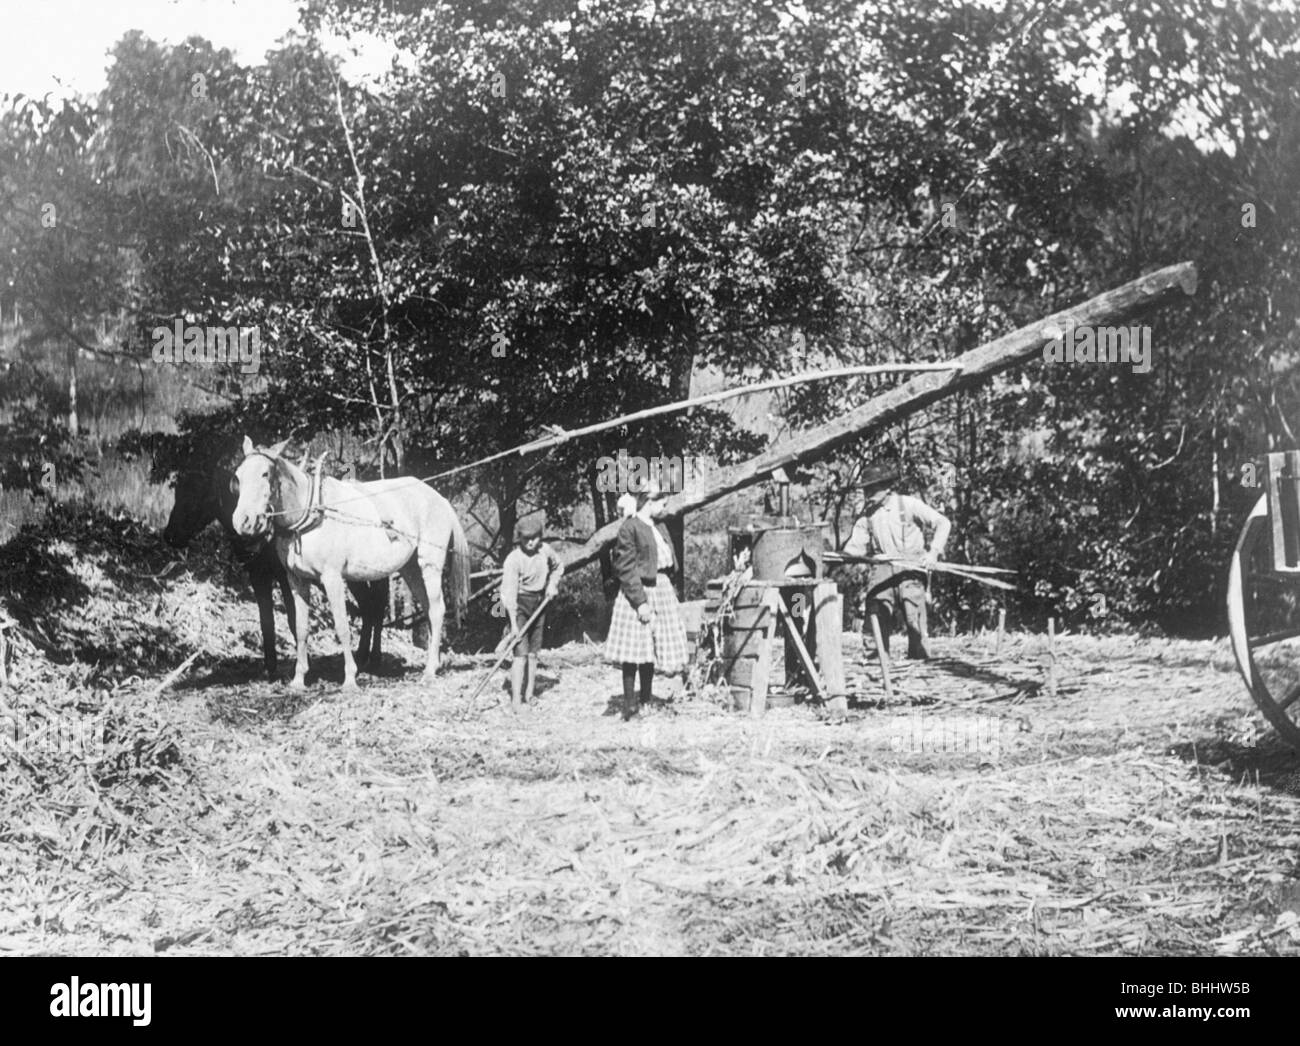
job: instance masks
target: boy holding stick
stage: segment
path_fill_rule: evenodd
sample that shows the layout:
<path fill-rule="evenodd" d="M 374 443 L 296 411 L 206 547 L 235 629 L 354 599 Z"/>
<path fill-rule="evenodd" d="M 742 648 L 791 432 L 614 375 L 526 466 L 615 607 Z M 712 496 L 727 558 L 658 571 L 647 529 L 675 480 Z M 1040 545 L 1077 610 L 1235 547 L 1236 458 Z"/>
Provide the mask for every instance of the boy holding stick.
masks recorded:
<path fill-rule="evenodd" d="M 507 616 L 507 636 L 524 628 L 543 601 L 554 597 L 564 570 L 563 563 L 557 553 L 541 540 L 541 523 L 533 519 L 517 522 L 514 535 L 517 546 L 507 557 L 503 565 L 500 599 Z M 520 704 L 533 704 L 538 655 L 542 644 L 545 616 L 542 612 L 519 638 L 514 648 L 511 672 L 511 713 L 517 713 Z"/>

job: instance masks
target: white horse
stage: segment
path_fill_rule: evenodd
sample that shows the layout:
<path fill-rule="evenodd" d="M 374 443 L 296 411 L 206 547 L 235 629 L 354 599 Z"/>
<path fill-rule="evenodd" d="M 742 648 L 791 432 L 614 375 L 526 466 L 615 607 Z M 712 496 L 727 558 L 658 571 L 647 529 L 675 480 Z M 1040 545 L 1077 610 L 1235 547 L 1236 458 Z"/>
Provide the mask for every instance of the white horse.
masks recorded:
<path fill-rule="evenodd" d="M 346 689 L 355 687 L 357 667 L 352 653 L 345 598 L 347 581 L 375 581 L 400 572 L 420 609 L 428 612 L 431 642 L 423 678 L 430 679 L 439 669 L 439 648 L 445 608 L 441 580 L 447 555 L 451 553 L 451 596 L 453 621 L 458 623 L 468 600 L 470 563 L 467 539 L 451 504 L 441 495 L 415 477 L 357 483 L 321 476 L 322 454 L 313 477 L 281 456 L 287 441 L 268 448 L 256 448 L 246 436 L 243 447 L 245 457 L 236 470 L 234 483 L 238 498 L 231 520 L 236 532 L 247 537 L 273 534 L 277 554 L 287 569 L 296 609 L 297 664 L 291 687 L 305 689 L 309 614 L 308 583 L 320 583 L 327 596 L 344 656 Z"/>

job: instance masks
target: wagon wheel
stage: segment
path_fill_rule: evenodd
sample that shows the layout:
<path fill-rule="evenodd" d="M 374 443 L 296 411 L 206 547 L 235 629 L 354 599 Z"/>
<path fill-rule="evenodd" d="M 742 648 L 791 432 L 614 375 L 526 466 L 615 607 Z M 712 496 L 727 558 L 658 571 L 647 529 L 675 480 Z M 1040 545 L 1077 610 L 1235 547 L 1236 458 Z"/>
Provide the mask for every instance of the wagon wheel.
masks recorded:
<path fill-rule="evenodd" d="M 1300 573 L 1293 578 L 1273 571 L 1270 544 L 1270 527 L 1266 497 L 1261 497 L 1247 518 L 1230 563 L 1227 598 L 1230 637 L 1236 661 L 1254 701 L 1282 738 L 1300 750 Z"/>

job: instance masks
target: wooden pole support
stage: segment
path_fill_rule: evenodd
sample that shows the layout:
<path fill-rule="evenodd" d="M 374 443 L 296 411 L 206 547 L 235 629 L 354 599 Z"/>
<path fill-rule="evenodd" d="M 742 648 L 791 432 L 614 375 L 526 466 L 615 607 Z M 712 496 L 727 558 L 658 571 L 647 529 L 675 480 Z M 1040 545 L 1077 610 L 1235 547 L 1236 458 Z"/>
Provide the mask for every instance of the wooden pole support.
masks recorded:
<path fill-rule="evenodd" d="M 765 594 L 764 604 L 768 611 L 764 618 L 761 641 L 751 684 L 751 695 L 750 714 L 751 718 L 760 718 L 765 714 L 773 643 L 778 614 L 779 590 L 771 587 Z"/>
<path fill-rule="evenodd" d="M 1000 608 L 998 612 L 998 620 L 994 654 L 999 657 L 1004 633 L 1006 613 L 1005 608 Z"/>
<path fill-rule="evenodd" d="M 823 698 L 827 697 L 827 688 L 799 631 L 796 620 L 785 608 L 778 603 L 779 613 L 806 672 L 817 691 L 819 697 Z"/>
<path fill-rule="evenodd" d="M 1049 617 L 1048 628 L 1048 661 L 1047 684 L 1048 695 L 1054 698 L 1057 694 L 1057 663 L 1055 645 L 1055 617 Z"/>
<path fill-rule="evenodd" d="M 824 582 L 817 585 L 813 592 L 814 605 L 812 619 L 816 658 L 827 693 L 828 706 L 834 712 L 847 712 L 847 684 L 843 658 L 842 640 L 843 628 L 843 598 L 834 582 Z"/>
<path fill-rule="evenodd" d="M 869 617 L 873 636 L 882 672 L 882 680 L 884 692 L 887 700 L 892 700 L 893 692 L 890 674 L 888 649 L 885 644 L 877 615 L 869 610 Z"/>

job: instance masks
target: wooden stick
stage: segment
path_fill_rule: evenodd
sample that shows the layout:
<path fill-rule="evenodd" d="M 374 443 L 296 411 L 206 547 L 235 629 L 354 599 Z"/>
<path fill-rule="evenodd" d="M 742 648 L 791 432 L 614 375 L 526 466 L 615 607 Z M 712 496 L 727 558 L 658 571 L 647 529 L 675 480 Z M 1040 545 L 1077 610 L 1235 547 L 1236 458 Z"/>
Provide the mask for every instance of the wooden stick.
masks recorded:
<path fill-rule="evenodd" d="M 854 556 L 832 551 L 823 553 L 824 562 L 828 564 L 859 563 L 892 565 L 900 572 L 909 571 L 932 573 L 936 571 L 1004 590 L 1015 590 L 1015 586 L 1003 580 L 990 576 L 996 574 L 1015 574 L 1012 569 L 939 562 L 930 564 L 894 557 L 872 556 Z"/>
<path fill-rule="evenodd" d="M 196 650 L 175 669 L 164 678 L 150 693 L 150 698 L 156 698 L 177 681 L 189 668 L 203 651 Z"/>
<path fill-rule="evenodd" d="M 823 552 L 824 561 L 834 563 L 844 563 L 891 564 L 903 568 L 917 570 L 948 570 L 984 574 L 1016 574 L 1015 569 L 991 567 L 980 565 L 939 561 L 928 565 L 922 562 L 901 557 L 881 556 L 856 556 L 836 550 Z"/>
<path fill-rule="evenodd" d="M 642 410 L 573 430 L 560 429 L 531 442 L 425 478 L 422 482 L 430 482 L 507 457 L 532 453 L 553 448 L 571 440 L 664 414 L 686 410 L 740 396 L 749 395 L 816 381 L 886 373 L 918 373 L 961 370 L 961 363 L 949 363 L 864 365 L 809 372 L 718 391 Z"/>
<path fill-rule="evenodd" d="M 893 700 L 893 689 L 890 675 L 888 650 L 883 639 L 878 616 L 868 608 L 868 613 L 882 673 L 883 688 L 887 700 Z"/>
<path fill-rule="evenodd" d="M 1055 617 L 1049 617 L 1048 628 L 1048 662 L 1047 685 L 1048 695 L 1054 698 L 1057 694 L 1057 671 L 1055 645 Z"/>
<path fill-rule="evenodd" d="M 999 608 L 998 614 L 997 633 L 995 643 L 995 656 L 999 656 L 1004 633 L 1005 621 L 1006 613 L 1005 608 Z"/>
<path fill-rule="evenodd" d="M 489 670 L 484 675 L 470 699 L 471 710 L 475 709 L 476 702 L 479 696 L 498 669 L 512 651 L 513 647 L 528 630 L 540 615 L 550 601 L 551 596 L 546 596 L 526 622 L 512 635 L 508 637 L 503 647 L 497 647 L 501 651 L 500 655 Z"/>
<path fill-rule="evenodd" d="M 817 690 L 819 698 L 825 699 L 828 693 L 827 688 L 815 666 L 813 659 L 799 631 L 796 621 L 778 599 L 778 616 L 784 623 L 788 633 L 791 637 L 805 669 L 808 673 L 811 681 Z"/>

